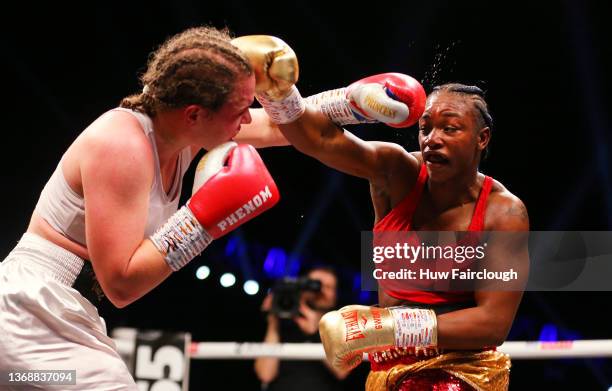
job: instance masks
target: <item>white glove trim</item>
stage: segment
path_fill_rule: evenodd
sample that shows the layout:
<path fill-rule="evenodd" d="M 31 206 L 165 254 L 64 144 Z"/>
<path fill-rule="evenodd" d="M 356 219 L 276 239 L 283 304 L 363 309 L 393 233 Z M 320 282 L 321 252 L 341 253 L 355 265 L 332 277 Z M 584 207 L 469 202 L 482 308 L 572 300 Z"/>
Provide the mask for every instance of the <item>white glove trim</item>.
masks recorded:
<path fill-rule="evenodd" d="M 264 94 L 258 94 L 256 97 L 268 115 L 275 124 L 285 124 L 290 123 L 296 120 L 305 112 L 306 104 L 304 100 L 301 96 L 295 84 L 290 90 L 288 95 L 281 100 L 274 100 Z"/>
<path fill-rule="evenodd" d="M 197 220 L 187 206 L 184 206 L 170 217 L 168 221 L 164 224 L 149 238 L 159 252 L 163 255 L 165 260 L 173 271 L 177 271 L 183 267 L 199 254 L 212 242 L 212 238 Z"/>
<path fill-rule="evenodd" d="M 422 309 L 403 307 L 390 307 L 389 310 L 394 318 L 395 326 L 395 346 L 400 347 L 411 347 L 424 348 L 437 346 L 437 319 L 434 311 L 429 309 Z"/>
<path fill-rule="evenodd" d="M 222 144 L 212 149 L 203 156 L 199 162 L 195 170 L 194 181 L 192 189 L 192 195 L 213 176 L 223 168 L 231 151 L 239 145 L 235 142 L 231 141 Z"/>

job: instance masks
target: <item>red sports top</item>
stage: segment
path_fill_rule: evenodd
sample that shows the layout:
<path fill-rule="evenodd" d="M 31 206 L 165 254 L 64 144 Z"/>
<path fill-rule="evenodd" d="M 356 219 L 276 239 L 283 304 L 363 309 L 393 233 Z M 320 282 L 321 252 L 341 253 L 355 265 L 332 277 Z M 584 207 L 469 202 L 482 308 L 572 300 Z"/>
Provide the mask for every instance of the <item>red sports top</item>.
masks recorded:
<path fill-rule="evenodd" d="M 399 203 L 382 219 L 374 226 L 373 231 L 378 232 L 411 231 L 414 213 L 418 205 L 428 178 L 426 166 L 422 163 L 416 184 L 410 193 Z M 432 304 L 442 304 L 469 301 L 473 301 L 473 292 L 429 291 L 422 291 L 384 290 L 388 295 L 395 298 L 417 303 Z M 491 190 L 493 181 L 491 177 L 486 175 L 476 203 L 468 231 L 482 231 L 484 227 L 484 221 L 486 209 L 486 203 Z"/>

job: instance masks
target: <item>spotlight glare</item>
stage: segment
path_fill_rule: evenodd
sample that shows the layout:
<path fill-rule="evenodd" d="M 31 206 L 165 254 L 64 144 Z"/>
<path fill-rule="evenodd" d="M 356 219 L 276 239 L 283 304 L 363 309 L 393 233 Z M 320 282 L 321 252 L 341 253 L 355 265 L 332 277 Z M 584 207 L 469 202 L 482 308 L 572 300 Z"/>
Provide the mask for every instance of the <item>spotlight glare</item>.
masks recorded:
<path fill-rule="evenodd" d="M 201 266 L 197 269 L 196 273 L 196 277 L 200 280 L 203 280 L 207 278 L 210 274 L 210 268 L 207 266 Z"/>
<path fill-rule="evenodd" d="M 258 293 L 259 289 L 259 285 L 256 281 L 252 280 L 249 280 L 244 283 L 243 288 L 245 292 L 249 295 L 254 295 Z"/>
<path fill-rule="evenodd" d="M 220 284 L 224 287 L 230 287 L 234 285 L 236 281 L 236 280 L 235 276 L 231 273 L 226 273 L 222 275 L 220 279 Z"/>

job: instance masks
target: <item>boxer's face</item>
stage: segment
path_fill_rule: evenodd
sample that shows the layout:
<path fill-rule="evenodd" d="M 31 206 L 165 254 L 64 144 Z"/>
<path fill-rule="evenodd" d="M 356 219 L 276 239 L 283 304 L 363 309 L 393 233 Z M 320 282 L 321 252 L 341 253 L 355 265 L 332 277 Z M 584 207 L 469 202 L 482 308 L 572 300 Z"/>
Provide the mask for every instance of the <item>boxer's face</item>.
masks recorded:
<path fill-rule="evenodd" d="M 229 140 L 233 139 L 240 130 L 242 125 L 251 123 L 251 117 L 249 109 L 254 100 L 255 88 L 255 74 L 247 77 L 243 77 L 237 80 L 227 102 L 216 112 L 211 112 L 202 127 L 201 134 L 206 144 L 204 148 L 209 149 Z"/>
<path fill-rule="evenodd" d="M 431 181 L 443 181 L 478 167 L 481 152 L 488 142 L 488 136 L 483 146 L 481 131 L 482 126 L 476 117 L 477 113 L 474 105 L 469 98 L 461 94 L 440 92 L 429 95 L 424 113 L 419 121 L 419 144 Z"/>

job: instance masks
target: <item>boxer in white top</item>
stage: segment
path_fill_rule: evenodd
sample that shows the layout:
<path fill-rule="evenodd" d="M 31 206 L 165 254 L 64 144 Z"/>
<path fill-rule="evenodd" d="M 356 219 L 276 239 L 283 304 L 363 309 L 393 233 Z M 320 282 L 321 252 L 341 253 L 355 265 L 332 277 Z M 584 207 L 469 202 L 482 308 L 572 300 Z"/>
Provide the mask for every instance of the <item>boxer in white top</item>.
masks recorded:
<path fill-rule="evenodd" d="M 241 42 L 241 49 L 255 51 L 261 60 L 253 63 L 232 43 L 226 32 L 203 27 L 187 30 L 169 39 L 151 57 L 146 71 L 142 76 L 143 92 L 123 99 L 120 108 L 104 113 L 83 131 L 66 151 L 42 193 L 26 233 L 16 247 L 0 265 L 0 371 L 67 369 L 76 370 L 76 384 L 61 389 L 136 390 L 136 385 L 118 354 L 95 305 L 74 287 L 88 266 L 103 292 L 115 306 L 123 307 L 143 296 L 205 249 L 212 240 L 227 233 L 271 207 L 279 200 L 278 189 L 252 145 L 227 142 L 233 139 L 259 147 L 287 144 L 264 109 L 250 109 L 256 88 L 255 74 L 281 98 L 293 91 L 291 87 L 297 79 L 297 61 L 292 51 L 280 40 L 268 36 Z M 210 151 L 201 161 L 196 172 L 193 195 L 186 205 L 176 212 L 184 171 L 201 147 Z M 276 121 L 292 121 L 304 112 L 304 104 L 293 107 L 280 118 L 269 108 Z"/>

